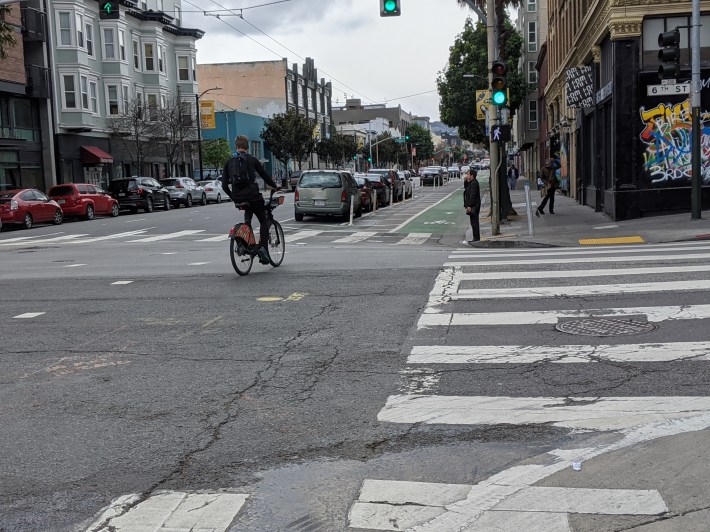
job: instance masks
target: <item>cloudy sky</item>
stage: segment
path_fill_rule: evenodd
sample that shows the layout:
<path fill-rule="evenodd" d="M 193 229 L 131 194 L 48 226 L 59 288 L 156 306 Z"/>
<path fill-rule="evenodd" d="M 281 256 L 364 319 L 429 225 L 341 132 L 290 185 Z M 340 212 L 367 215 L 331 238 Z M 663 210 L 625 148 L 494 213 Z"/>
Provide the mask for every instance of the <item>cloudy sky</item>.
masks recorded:
<path fill-rule="evenodd" d="M 458 7 L 456 0 L 402 0 L 402 16 L 382 18 L 379 14 L 379 0 L 212 0 L 182 0 L 183 26 L 203 29 L 207 34 L 197 42 L 199 63 L 242 62 L 288 58 L 288 62 L 302 65 L 305 57 L 313 57 L 320 76 L 333 82 L 333 105 L 344 103 L 346 97 L 360 98 L 365 103 L 386 103 L 390 106 L 402 105 L 403 109 L 414 114 L 439 119 L 439 99 L 436 90 L 436 76 L 446 65 L 450 47 L 462 29 L 467 16 L 476 17 L 472 11 Z M 227 16 L 227 9 L 242 9 L 243 19 L 236 16 Z"/>

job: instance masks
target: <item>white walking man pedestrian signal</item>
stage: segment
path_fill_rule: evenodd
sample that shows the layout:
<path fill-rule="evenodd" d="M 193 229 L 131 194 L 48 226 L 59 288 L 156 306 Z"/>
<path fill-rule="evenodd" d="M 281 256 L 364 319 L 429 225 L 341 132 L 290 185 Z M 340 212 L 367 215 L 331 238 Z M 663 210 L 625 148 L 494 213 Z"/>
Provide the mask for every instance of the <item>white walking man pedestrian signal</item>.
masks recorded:
<path fill-rule="evenodd" d="M 495 125 L 491 127 L 491 141 L 496 142 L 506 142 L 511 140 L 511 130 L 509 125 Z"/>

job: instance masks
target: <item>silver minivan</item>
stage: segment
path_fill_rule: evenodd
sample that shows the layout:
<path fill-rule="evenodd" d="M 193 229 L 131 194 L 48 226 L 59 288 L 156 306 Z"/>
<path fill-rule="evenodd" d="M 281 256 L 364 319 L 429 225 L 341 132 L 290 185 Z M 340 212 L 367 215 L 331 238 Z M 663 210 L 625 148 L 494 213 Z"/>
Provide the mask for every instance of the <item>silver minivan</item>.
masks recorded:
<path fill-rule="evenodd" d="M 327 170 L 322 169 L 304 171 L 300 177 L 295 192 L 295 221 L 302 221 L 305 215 L 313 216 L 318 215 L 332 215 L 344 217 L 348 215 L 350 210 L 351 198 L 353 198 L 355 216 L 361 216 L 362 210 L 361 195 L 356 182 L 349 172 L 338 170 Z"/>

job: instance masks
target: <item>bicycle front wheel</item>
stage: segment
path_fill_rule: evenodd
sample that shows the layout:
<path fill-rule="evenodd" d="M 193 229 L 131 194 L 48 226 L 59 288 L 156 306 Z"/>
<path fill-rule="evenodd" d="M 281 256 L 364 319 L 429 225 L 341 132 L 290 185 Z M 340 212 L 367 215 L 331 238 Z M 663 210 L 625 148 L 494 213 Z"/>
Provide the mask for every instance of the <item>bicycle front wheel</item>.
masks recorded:
<path fill-rule="evenodd" d="M 235 238 L 230 238 L 230 251 L 231 261 L 234 269 L 238 275 L 243 276 L 247 275 L 251 270 L 253 262 L 253 256 L 249 253 L 245 242 L 241 239 Z"/>
<path fill-rule="evenodd" d="M 268 247 L 269 255 L 269 259 L 272 266 L 276 267 L 280 266 L 283 261 L 285 253 L 285 237 L 281 226 L 278 221 L 273 220 L 270 225 L 269 230 L 269 249 Z"/>

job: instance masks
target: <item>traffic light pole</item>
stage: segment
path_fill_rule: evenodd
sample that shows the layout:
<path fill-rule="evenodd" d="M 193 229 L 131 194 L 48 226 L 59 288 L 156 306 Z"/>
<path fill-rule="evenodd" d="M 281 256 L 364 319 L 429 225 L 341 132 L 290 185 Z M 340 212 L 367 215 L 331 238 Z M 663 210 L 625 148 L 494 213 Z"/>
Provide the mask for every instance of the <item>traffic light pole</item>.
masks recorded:
<path fill-rule="evenodd" d="M 700 49 L 700 0 L 693 0 L 692 11 L 691 34 L 692 66 L 691 93 L 690 97 L 692 120 L 692 151 L 691 155 L 692 167 L 691 200 L 691 219 L 696 220 L 701 219 L 702 172 L 701 167 L 701 129 L 700 124 L 701 88 Z"/>
<path fill-rule="evenodd" d="M 490 176 L 489 180 L 491 191 L 491 221 L 492 235 L 500 235 L 500 219 L 499 198 L 500 196 L 498 175 L 496 173 L 499 166 L 499 157 L 498 144 L 490 142 Z M 495 0 L 487 0 L 486 12 L 487 14 L 487 42 L 489 81 L 489 87 L 492 83 L 493 79 L 493 74 L 492 70 L 493 64 L 497 59 Z M 496 107 L 491 99 L 489 106 L 490 126 L 496 125 L 498 115 Z"/>

